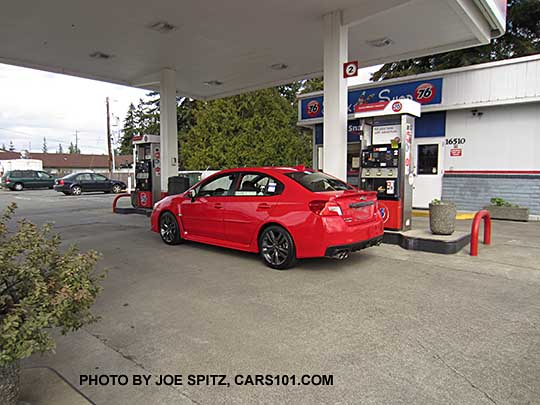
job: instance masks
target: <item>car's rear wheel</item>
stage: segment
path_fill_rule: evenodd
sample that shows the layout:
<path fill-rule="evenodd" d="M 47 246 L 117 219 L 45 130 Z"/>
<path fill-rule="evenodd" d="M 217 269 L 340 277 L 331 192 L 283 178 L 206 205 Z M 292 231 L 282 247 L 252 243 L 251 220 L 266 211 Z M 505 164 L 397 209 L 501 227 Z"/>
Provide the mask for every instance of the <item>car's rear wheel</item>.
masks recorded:
<path fill-rule="evenodd" d="M 183 241 L 180 236 L 180 231 L 179 226 L 174 215 L 170 212 L 166 212 L 161 215 L 159 222 L 160 235 L 163 241 L 167 244 L 171 245 L 175 245 L 179 244 Z"/>
<path fill-rule="evenodd" d="M 73 195 L 77 195 L 77 196 L 82 194 L 82 189 L 81 187 L 76 185 L 71 188 L 71 194 Z"/>
<path fill-rule="evenodd" d="M 116 194 L 120 193 L 122 191 L 122 187 L 120 185 L 116 184 L 115 183 L 112 187 L 112 192 Z"/>
<path fill-rule="evenodd" d="M 266 265 L 274 269 L 283 270 L 293 267 L 296 262 L 296 252 L 294 242 L 290 234 L 283 228 L 275 224 L 264 229 L 259 238 L 259 250 L 261 258 Z"/>
<path fill-rule="evenodd" d="M 16 183 L 13 188 L 16 191 L 22 191 L 23 189 L 24 188 L 22 183 Z"/>

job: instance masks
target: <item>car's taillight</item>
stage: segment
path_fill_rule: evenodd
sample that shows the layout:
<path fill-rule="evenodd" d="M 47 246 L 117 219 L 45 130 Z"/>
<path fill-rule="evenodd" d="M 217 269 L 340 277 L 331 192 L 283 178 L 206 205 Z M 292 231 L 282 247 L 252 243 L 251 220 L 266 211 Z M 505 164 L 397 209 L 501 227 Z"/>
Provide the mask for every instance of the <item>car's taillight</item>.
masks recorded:
<path fill-rule="evenodd" d="M 5 181 L 6 184 L 9 184 L 10 183 L 10 179 L 6 178 Z"/>
<path fill-rule="evenodd" d="M 64 180 L 60 179 L 59 181 L 58 179 L 58 184 L 60 185 L 64 185 Z"/>
<path fill-rule="evenodd" d="M 321 200 L 314 200 L 309 203 L 309 207 L 311 211 L 318 215 L 323 216 L 342 216 L 342 212 L 341 208 L 337 203 Z"/>

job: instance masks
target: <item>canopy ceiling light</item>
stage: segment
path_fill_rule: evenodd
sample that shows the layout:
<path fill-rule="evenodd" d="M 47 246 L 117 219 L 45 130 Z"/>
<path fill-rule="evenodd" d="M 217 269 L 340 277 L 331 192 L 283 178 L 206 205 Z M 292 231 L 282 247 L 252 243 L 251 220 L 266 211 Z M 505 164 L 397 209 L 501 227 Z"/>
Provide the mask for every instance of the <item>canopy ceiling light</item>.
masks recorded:
<path fill-rule="evenodd" d="M 99 51 L 94 51 L 96 52 L 92 52 L 89 56 L 92 58 L 97 59 L 105 59 L 103 60 L 109 59 L 113 57 L 113 55 L 109 54 Z"/>
<path fill-rule="evenodd" d="M 390 38 L 386 37 L 381 37 L 383 38 L 379 38 L 371 40 L 366 41 L 367 44 L 371 46 L 376 48 L 380 48 L 388 46 L 392 44 L 393 42 Z"/>
<path fill-rule="evenodd" d="M 288 65 L 283 63 L 282 63 L 271 64 L 270 68 L 274 70 L 284 70 L 288 68 Z"/>
<path fill-rule="evenodd" d="M 177 27 L 167 22 L 163 21 L 159 21 L 148 26 L 148 28 L 149 28 L 160 33 L 165 34 L 169 33 L 175 30 L 176 30 Z"/>

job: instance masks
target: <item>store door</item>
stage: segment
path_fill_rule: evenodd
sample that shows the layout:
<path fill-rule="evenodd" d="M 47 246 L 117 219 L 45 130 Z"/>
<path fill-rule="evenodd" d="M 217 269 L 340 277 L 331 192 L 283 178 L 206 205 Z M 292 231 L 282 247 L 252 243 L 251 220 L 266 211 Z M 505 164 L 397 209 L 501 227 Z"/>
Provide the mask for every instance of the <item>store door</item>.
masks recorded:
<path fill-rule="evenodd" d="M 418 208 L 428 208 L 430 202 L 434 199 L 440 199 L 442 194 L 443 160 L 444 143 L 444 138 L 418 138 L 414 140 L 415 170 L 416 175 L 413 190 L 413 207 Z"/>

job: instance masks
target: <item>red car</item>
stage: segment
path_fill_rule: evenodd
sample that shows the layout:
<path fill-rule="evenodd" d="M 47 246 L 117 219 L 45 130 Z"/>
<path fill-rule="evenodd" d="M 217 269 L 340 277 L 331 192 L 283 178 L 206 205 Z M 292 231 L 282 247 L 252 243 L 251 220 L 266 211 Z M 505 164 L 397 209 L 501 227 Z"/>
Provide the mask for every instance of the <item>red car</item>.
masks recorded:
<path fill-rule="evenodd" d="M 299 167 L 262 167 L 223 170 L 200 182 L 181 195 L 168 196 L 155 204 L 151 219 L 151 227 L 154 232 L 159 232 L 164 242 L 171 245 L 187 240 L 258 253 L 266 265 L 276 269 L 292 268 L 297 259 L 327 256 L 340 259 L 348 258 L 349 252 L 380 244 L 383 234 L 383 222 L 377 206 L 376 193 L 359 190 L 338 179 L 323 173 Z"/>

